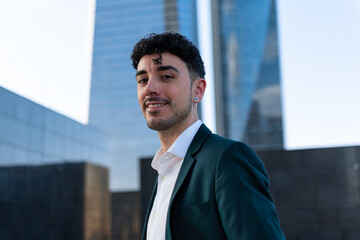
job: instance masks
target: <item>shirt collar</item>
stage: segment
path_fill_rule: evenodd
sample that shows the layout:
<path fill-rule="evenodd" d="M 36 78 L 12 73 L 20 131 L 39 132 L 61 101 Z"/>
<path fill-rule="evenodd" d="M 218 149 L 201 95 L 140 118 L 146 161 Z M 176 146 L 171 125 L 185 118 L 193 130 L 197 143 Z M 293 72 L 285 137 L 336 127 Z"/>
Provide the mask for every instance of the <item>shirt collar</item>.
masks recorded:
<path fill-rule="evenodd" d="M 179 136 L 169 149 L 168 152 L 172 153 L 177 156 L 183 159 L 184 158 L 189 147 L 196 133 L 202 124 L 200 120 L 198 120 L 190 126 L 179 135 Z"/>
<path fill-rule="evenodd" d="M 158 170 L 161 164 L 162 157 L 168 154 L 169 155 L 175 155 L 181 158 L 183 160 L 189 147 L 195 135 L 200 127 L 202 123 L 200 120 L 198 120 L 195 122 L 182 132 L 168 150 L 168 151 L 161 156 L 162 150 L 161 152 L 161 148 L 159 149 L 154 158 L 151 165 L 154 169 Z"/>

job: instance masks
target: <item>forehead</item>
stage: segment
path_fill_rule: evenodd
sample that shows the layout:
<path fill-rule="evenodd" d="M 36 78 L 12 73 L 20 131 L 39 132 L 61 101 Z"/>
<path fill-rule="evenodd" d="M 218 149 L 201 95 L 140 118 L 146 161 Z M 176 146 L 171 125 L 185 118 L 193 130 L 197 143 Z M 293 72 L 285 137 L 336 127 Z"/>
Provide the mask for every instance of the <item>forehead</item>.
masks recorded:
<path fill-rule="evenodd" d="M 137 70 L 145 70 L 148 68 L 154 67 L 157 68 L 161 66 L 172 66 L 179 70 L 180 71 L 187 71 L 187 67 L 185 63 L 182 59 L 177 56 L 166 52 L 161 54 L 161 59 L 159 59 L 159 55 L 157 54 L 146 55 L 141 58 L 138 65 Z"/>

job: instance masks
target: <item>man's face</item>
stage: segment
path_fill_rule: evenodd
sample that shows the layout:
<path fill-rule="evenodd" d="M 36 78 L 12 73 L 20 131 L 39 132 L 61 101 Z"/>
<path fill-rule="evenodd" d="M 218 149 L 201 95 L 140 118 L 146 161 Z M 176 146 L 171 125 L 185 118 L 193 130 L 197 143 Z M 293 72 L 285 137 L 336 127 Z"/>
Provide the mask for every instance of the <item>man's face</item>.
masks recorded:
<path fill-rule="evenodd" d="M 196 106 L 193 102 L 193 96 L 188 69 L 185 63 L 178 57 L 169 53 L 161 53 L 162 58 L 161 62 L 155 60 L 159 58 L 158 54 L 146 55 L 142 57 L 138 65 L 136 75 L 138 100 L 144 116 L 147 122 L 148 127 L 154 130 L 161 131 L 176 127 L 181 129 L 185 125 L 196 115 L 197 118 Z"/>

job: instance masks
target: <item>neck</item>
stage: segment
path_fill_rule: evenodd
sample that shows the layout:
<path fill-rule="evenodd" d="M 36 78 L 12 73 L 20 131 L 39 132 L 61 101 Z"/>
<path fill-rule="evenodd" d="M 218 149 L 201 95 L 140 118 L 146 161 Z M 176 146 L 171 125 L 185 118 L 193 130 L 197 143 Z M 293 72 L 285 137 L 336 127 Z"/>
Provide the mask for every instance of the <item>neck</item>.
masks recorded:
<path fill-rule="evenodd" d="M 174 126 L 169 129 L 161 131 L 158 131 L 159 138 L 161 143 L 161 148 L 164 154 L 167 151 L 180 135 L 180 134 L 195 122 L 199 119 L 197 118 L 194 119 L 190 119 L 184 123 L 180 126 Z"/>

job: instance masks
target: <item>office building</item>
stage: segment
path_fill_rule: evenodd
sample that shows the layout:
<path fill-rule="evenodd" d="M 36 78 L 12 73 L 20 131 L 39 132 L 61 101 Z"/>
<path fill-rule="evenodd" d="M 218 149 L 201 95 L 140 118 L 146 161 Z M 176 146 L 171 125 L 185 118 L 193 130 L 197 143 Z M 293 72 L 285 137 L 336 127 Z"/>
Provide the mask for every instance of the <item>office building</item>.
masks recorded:
<path fill-rule="evenodd" d="M 84 161 L 105 167 L 109 167 L 108 142 L 108 135 L 101 129 L 84 125 L 33 102 L 4 88 L 0 87 L 0 166 L 33 165 L 38 165 L 69 162 L 80 162 Z"/>
<path fill-rule="evenodd" d="M 25 239 L 48 240 L 62 239 L 73 240 L 111 239 L 111 194 L 108 187 L 108 168 L 86 162 L 69 162 L 65 163 L 18 166 L 0 166 L 0 240 L 21 240 Z"/>
<path fill-rule="evenodd" d="M 256 150 L 271 149 L 283 149 L 282 131 L 280 74 L 277 29 L 276 2 L 272 0 L 242 1 L 224 1 L 218 0 L 213 2 L 214 44 L 215 78 L 216 82 L 217 128 L 219 134 L 232 139 L 244 141 Z"/>
<path fill-rule="evenodd" d="M 195 7 L 196 1 L 188 0 L 156 0 L 152 1 L 140 0 L 135 1 L 121 0 L 114 1 L 106 0 L 97 2 L 96 9 L 94 41 L 90 102 L 89 125 L 100 127 L 110 133 L 110 151 L 111 157 L 110 180 L 110 189 L 115 190 L 130 190 L 139 189 L 139 158 L 153 156 L 160 146 L 156 132 L 149 130 L 142 115 L 137 99 L 136 90 L 135 71 L 132 67 L 130 57 L 133 46 L 143 37 L 153 32 L 158 33 L 166 31 L 175 31 L 184 34 L 196 44 L 196 14 Z"/>
<path fill-rule="evenodd" d="M 108 151 L 108 136 L 104 131 L 94 127 L 89 127 L 35 103 L 4 88 L 0 87 L 0 207 L 0 239 L 91 239 L 95 236 L 100 239 L 110 239 L 111 225 L 110 219 L 111 211 L 108 177 L 109 158 Z"/>

